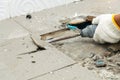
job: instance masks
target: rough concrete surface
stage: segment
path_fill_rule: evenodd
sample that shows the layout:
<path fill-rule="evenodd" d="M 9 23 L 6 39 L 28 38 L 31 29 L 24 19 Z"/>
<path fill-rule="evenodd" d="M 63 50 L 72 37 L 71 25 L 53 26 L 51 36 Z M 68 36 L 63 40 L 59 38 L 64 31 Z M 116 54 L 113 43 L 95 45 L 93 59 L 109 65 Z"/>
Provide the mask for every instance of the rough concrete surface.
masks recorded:
<path fill-rule="evenodd" d="M 87 80 L 120 80 L 119 75 L 119 73 L 115 74 L 114 75 L 114 71 L 109 68 L 112 68 L 108 66 L 112 66 L 113 69 L 115 65 L 115 68 L 119 68 L 119 60 L 114 60 L 116 61 L 110 62 L 112 58 L 113 57 L 117 59 L 118 59 L 119 51 L 115 52 L 108 48 L 110 44 L 101 45 L 94 42 L 92 39 L 77 37 L 73 39 L 66 40 L 54 43 L 51 43 L 55 46 L 46 46 L 52 44 L 48 43 L 47 43 L 43 41 L 40 42 L 41 46 L 45 47 L 47 49 L 41 51 L 36 49 L 38 48 L 33 42 L 31 39 L 29 34 L 31 34 L 35 33 L 39 35 L 56 30 L 64 28 L 60 22 L 61 20 L 65 20 L 69 18 L 81 15 L 96 15 L 104 13 L 118 13 L 120 9 L 119 5 L 120 5 L 119 1 L 117 0 L 107 0 L 109 1 L 101 0 L 80 0 L 80 1 L 54 8 L 31 14 L 32 18 L 30 19 L 26 19 L 26 15 L 21 16 L 11 19 L 3 21 L 0 22 L 1 29 L 0 30 L 0 59 L 1 63 L 4 63 L 9 69 L 3 72 L 0 69 L 1 74 L 0 75 L 3 75 L 9 73 L 13 75 L 8 75 L 8 78 L 4 80 L 10 80 L 9 76 L 10 77 L 13 76 L 17 78 L 16 80 L 55 80 L 78 80 L 82 79 Z M 96 68 L 95 64 L 94 64 L 98 58 L 98 57 L 102 59 L 108 59 L 104 61 L 109 62 L 107 66 L 107 67 L 103 68 Z M 117 61 L 117 64 L 110 65 L 114 62 Z M 104 53 L 106 53 L 107 57 L 103 58 L 105 56 Z M 119 72 L 120 69 L 114 69 Z M 94 58 L 93 55 L 91 58 L 91 54 L 94 54 Z M 93 73 L 94 70 L 97 73 Z M 115 54 L 112 53 L 114 52 Z M 98 76 L 100 77 L 95 77 Z"/>
<path fill-rule="evenodd" d="M 12 38 L 17 38 L 21 37 L 26 36 L 28 35 L 28 31 L 27 31 L 24 29 L 18 24 L 12 20 L 10 19 L 2 21 L 0 23 L 0 29 L 1 27 L 0 32 L 0 43 L 4 42 L 5 40 L 14 39 Z"/>
<path fill-rule="evenodd" d="M 65 68 L 61 70 L 55 71 L 57 72 L 52 72 L 48 74 L 32 80 L 101 80 L 96 73 L 93 72 L 95 71 L 90 71 L 87 69 L 82 67 L 78 64 L 76 64 L 70 67 Z"/>
<path fill-rule="evenodd" d="M 53 70 L 56 70 L 65 66 L 70 65 L 76 63 L 73 60 L 66 56 L 62 53 L 56 49 L 54 48 L 50 48 L 46 50 L 34 52 L 32 53 L 28 53 L 35 50 L 36 50 L 37 47 L 32 43 L 29 37 L 24 37 L 24 41 L 23 38 L 15 39 L 10 42 L 12 43 L 9 43 L 1 47 L 0 48 L 0 61 L 5 63 L 17 77 L 21 79 L 22 76 L 22 80 L 24 79 L 25 80 L 32 78 L 36 76 L 44 74 L 49 72 Z M 12 42 L 13 41 L 15 42 Z"/>

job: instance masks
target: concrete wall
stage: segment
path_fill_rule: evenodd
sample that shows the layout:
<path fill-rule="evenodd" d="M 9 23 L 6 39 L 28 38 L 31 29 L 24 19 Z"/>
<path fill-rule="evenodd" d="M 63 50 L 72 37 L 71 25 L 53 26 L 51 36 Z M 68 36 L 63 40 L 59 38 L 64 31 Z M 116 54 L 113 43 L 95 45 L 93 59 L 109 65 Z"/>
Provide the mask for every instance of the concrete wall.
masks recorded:
<path fill-rule="evenodd" d="M 69 3 L 73 1 L 76 1 L 74 0 L 0 0 L 0 20 L 5 19 L 11 17 L 17 16 L 28 13 L 39 11 L 45 9 L 50 8 L 61 5 Z"/>

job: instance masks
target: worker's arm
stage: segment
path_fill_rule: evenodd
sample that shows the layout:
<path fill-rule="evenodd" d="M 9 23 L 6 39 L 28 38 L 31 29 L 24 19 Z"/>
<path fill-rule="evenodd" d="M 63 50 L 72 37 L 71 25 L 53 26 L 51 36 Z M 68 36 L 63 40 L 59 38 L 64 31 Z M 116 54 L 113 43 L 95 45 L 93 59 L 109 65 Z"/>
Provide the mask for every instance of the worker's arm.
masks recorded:
<path fill-rule="evenodd" d="M 98 24 L 97 28 L 96 29 L 95 33 L 93 37 L 94 40 L 99 43 L 107 43 L 105 42 L 110 43 L 116 43 L 120 41 L 120 14 L 115 15 L 109 14 L 103 14 L 105 15 L 101 15 L 93 19 L 92 23 L 94 24 Z"/>

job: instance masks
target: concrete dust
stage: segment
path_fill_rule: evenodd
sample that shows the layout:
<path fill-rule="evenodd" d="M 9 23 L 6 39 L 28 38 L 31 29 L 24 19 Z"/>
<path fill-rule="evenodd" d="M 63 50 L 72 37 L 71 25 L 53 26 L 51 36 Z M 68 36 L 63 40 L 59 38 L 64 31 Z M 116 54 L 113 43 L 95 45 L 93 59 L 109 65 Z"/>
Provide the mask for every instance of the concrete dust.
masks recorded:
<path fill-rule="evenodd" d="M 69 39 L 57 42 L 52 43 L 52 45 L 53 45 L 59 50 L 73 59 L 77 62 L 81 63 L 81 66 L 86 67 L 90 70 L 94 70 L 102 79 L 103 80 L 120 80 L 120 46 L 119 42 L 118 44 L 108 44 L 102 45 L 95 43 L 92 39 L 77 37 L 75 38 Z M 97 67 L 96 63 L 98 59 L 99 61 L 100 59 L 104 61 L 102 62 L 106 65 L 102 67 Z M 73 19 L 67 19 L 65 20 L 60 21 L 64 27 L 65 27 L 67 23 L 71 20 Z"/>
<path fill-rule="evenodd" d="M 98 53 L 92 53 L 95 55 L 90 55 L 92 54 L 91 51 L 92 51 L 93 52 L 95 51 L 96 52 L 95 50 L 91 49 L 92 50 L 90 51 L 86 51 L 86 53 L 82 52 L 84 53 L 79 52 L 82 50 L 77 47 L 81 47 L 80 46 L 77 42 L 77 45 L 75 40 L 75 42 L 73 41 L 74 42 L 69 42 L 69 40 L 65 40 L 67 41 L 56 42 L 58 43 L 52 43 L 56 48 L 72 58 L 73 59 L 78 62 L 81 63 L 81 66 L 86 67 L 90 70 L 93 70 L 98 73 L 99 76 L 102 77 L 102 80 L 118 80 L 120 79 L 119 75 L 120 77 L 120 52 L 114 53 L 108 52 L 110 51 L 105 50 L 105 52 L 104 51 L 100 51 L 104 53 L 102 53 L 96 54 Z M 101 59 L 105 62 L 106 66 L 104 67 L 96 67 L 95 62 L 96 64 L 97 59 L 98 60 Z M 107 57 L 102 54 L 106 53 L 107 52 L 112 54 L 111 56 L 107 56 Z M 87 54 L 83 56 L 82 54 Z M 86 50 L 84 47 L 83 50 Z M 89 48 L 88 46 L 85 48 Z M 73 38 L 72 40 L 74 40 Z M 74 47 L 73 45 L 74 43 Z"/>

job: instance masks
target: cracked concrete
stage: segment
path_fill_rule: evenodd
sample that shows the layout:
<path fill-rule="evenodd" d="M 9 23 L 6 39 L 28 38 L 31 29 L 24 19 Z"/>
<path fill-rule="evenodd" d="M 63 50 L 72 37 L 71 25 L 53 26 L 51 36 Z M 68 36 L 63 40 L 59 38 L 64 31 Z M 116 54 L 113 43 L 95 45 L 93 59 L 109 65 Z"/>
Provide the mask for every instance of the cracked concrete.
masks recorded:
<path fill-rule="evenodd" d="M 83 15 L 89 14 L 94 15 L 96 15 L 104 13 L 118 13 L 120 9 L 118 6 L 119 6 L 118 0 L 111 0 L 107 1 L 101 0 L 95 1 L 97 0 L 81 0 L 83 1 L 76 2 L 58 7 L 31 14 L 32 15 L 32 19 L 26 19 L 26 16 L 14 17 L 16 18 L 5 20 L 0 22 L 1 29 L 0 30 L 0 62 L 4 63 L 9 69 L 10 70 L 0 73 L 0 75 L 3 75 L 8 72 L 12 74 L 12 77 L 16 77 L 16 80 L 67 80 L 78 80 L 82 79 L 87 80 L 103 80 L 98 75 L 98 73 L 94 73 L 94 70 L 90 71 L 84 67 L 84 69 L 80 63 L 79 65 L 79 60 L 86 57 L 89 53 L 94 52 L 98 54 L 100 54 L 107 50 L 104 48 L 107 46 L 97 44 L 91 39 L 78 37 L 73 39 L 71 39 L 64 41 L 59 42 L 59 44 L 65 43 L 61 47 L 57 49 L 52 45 L 43 41 L 38 40 L 39 45 L 43 47 L 45 47 L 46 50 L 41 51 L 37 51 L 36 50 L 38 48 L 33 42 L 30 37 L 30 33 L 31 34 L 35 33 L 37 35 L 43 34 L 52 31 L 64 28 L 60 26 L 61 24 L 59 21 L 64 19 L 82 14 Z M 29 54 L 30 51 L 36 51 L 33 53 Z M 22 53 L 27 53 L 27 54 L 22 55 L 18 55 Z M 8 75 L 7 80 L 9 79 L 10 80 L 10 78 L 9 78 L 11 75 Z M 39 39 L 38 35 L 37 37 Z"/>
<path fill-rule="evenodd" d="M 8 44 L 4 46 L 0 47 L 0 53 L 1 51 L 0 57 L 0 61 L 3 62 L 10 68 L 14 75 L 23 80 L 27 80 L 28 79 L 36 76 L 39 75 L 49 72 L 53 70 L 58 69 L 65 66 L 75 63 L 73 60 L 66 56 L 62 53 L 56 49 L 54 48 L 49 47 L 49 49 L 41 51 L 36 52 L 32 54 L 18 55 L 25 52 L 26 54 L 27 50 L 29 51 L 36 50 L 37 47 L 33 44 L 30 43 L 32 43 L 29 37 L 24 37 L 24 41 L 22 37 L 22 41 L 21 42 L 21 38 L 15 39 L 14 38 L 14 42 L 12 42 L 13 40 Z M 35 63 L 31 62 L 34 61 L 35 61 Z M 23 44 L 24 42 L 24 46 Z M 26 46 L 27 44 L 27 48 Z"/>

